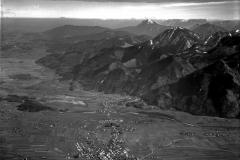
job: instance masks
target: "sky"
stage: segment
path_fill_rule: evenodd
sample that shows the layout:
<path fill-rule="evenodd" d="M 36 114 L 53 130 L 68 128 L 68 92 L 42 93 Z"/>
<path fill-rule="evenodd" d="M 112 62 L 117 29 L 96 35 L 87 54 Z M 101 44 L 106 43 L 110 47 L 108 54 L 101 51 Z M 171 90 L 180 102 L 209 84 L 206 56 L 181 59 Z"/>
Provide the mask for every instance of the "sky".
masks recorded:
<path fill-rule="evenodd" d="M 1 8 L 1 12 L 3 17 L 14 17 L 37 18 L 53 18 L 64 17 L 68 18 L 95 19 L 144 19 L 148 18 L 155 19 L 236 19 L 240 20 L 240 0 L 2 0 Z"/>

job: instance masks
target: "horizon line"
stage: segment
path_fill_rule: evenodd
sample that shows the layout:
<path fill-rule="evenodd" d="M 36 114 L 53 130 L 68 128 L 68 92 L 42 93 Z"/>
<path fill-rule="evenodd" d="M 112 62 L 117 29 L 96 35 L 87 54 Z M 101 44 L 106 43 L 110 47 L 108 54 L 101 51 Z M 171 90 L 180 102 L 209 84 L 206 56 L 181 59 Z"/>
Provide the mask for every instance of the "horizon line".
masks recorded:
<path fill-rule="evenodd" d="M 186 19 L 184 18 L 165 18 L 167 19 L 161 18 L 160 19 L 154 18 L 131 18 L 121 19 L 115 18 L 117 19 L 111 18 L 84 18 L 68 17 L 19 17 L 11 16 L 13 17 L 7 16 L 1 16 L 1 20 L 3 18 L 22 19 L 71 19 L 88 20 L 104 20 L 102 21 L 107 20 L 105 21 L 110 20 L 120 20 L 118 21 L 125 20 L 137 20 L 135 21 L 142 20 L 150 19 L 153 20 L 199 20 L 214 21 L 214 20 L 219 21 L 240 21 L 240 19 L 236 18 L 237 19 L 219 19 L 203 18 L 189 18 L 191 19 L 187 18 Z"/>

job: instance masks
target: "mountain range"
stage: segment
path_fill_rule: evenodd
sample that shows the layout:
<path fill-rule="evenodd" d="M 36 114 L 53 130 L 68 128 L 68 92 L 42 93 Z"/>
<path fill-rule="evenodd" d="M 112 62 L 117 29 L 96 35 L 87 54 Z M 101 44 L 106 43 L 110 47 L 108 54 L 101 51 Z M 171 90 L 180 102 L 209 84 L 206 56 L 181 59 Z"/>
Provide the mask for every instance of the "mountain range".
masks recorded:
<path fill-rule="evenodd" d="M 206 39 L 207 38 L 213 34 L 217 32 L 227 32 L 227 30 L 222 27 L 212 24 L 208 23 L 203 23 L 205 24 L 197 25 L 191 28 L 191 30 L 200 35 L 202 39 Z"/>
<path fill-rule="evenodd" d="M 158 106 L 163 109 L 170 109 L 183 111 L 198 115 L 203 115 L 224 117 L 231 118 L 239 118 L 240 108 L 240 101 L 239 97 L 240 85 L 240 56 L 240 35 L 239 30 L 229 32 L 219 31 L 214 34 L 212 28 L 221 28 L 214 25 L 204 24 L 195 28 L 201 28 L 201 32 L 204 36 L 213 33 L 203 40 L 202 35 L 188 29 L 180 27 L 169 27 L 152 38 L 147 37 L 143 38 L 132 34 L 132 33 L 122 31 L 127 38 L 119 40 L 119 30 L 115 31 L 103 31 L 88 35 L 86 37 L 95 37 L 89 41 L 84 41 L 80 36 L 80 41 L 66 47 L 64 53 L 60 54 L 56 52 L 38 60 L 37 62 L 54 70 L 65 79 L 71 80 L 75 83 L 80 83 L 84 85 L 86 89 L 95 89 L 109 93 L 114 93 L 127 94 L 139 97 L 149 104 Z M 145 26 L 151 26 L 145 31 L 148 32 L 152 26 L 157 26 L 158 24 L 152 21 L 147 20 L 134 27 Z M 53 35 L 54 30 L 45 32 L 48 34 Z M 95 45 L 97 49 L 90 52 Z M 112 35 L 109 42 L 109 35 Z M 82 36 L 85 38 L 86 34 Z"/>

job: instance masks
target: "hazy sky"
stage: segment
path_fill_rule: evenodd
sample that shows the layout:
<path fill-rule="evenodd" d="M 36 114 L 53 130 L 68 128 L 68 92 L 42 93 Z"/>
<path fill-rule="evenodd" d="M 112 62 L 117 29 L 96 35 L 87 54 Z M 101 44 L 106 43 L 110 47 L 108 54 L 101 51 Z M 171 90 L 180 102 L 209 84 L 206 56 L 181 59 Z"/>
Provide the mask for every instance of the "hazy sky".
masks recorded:
<path fill-rule="evenodd" d="M 187 19 L 196 18 L 219 19 L 240 19 L 240 0 L 2 0 L 2 15 L 5 17 L 33 17 L 42 18 L 40 17 L 49 18 L 59 17 L 78 18 L 89 18 L 112 19 L 132 19 L 130 18 L 141 19 L 149 18 L 158 19 Z"/>

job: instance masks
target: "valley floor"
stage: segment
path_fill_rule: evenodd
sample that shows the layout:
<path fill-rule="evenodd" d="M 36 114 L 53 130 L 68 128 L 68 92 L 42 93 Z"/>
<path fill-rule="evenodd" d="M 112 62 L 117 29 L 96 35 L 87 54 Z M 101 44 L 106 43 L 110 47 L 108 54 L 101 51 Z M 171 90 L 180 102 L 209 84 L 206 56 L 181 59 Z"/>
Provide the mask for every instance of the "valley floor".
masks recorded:
<path fill-rule="evenodd" d="M 134 98 L 132 97 L 99 93 L 92 91 L 84 91 L 79 84 L 73 92 L 69 90 L 69 82 L 61 82 L 53 72 L 34 63 L 35 58 L 20 58 L 1 58 L 1 63 L 0 73 L 1 77 L 0 88 L 0 159 L 25 160 L 55 159 L 59 160 L 70 159 L 91 159 L 110 160 L 120 156 L 131 159 L 148 160 L 235 160 L 240 159 L 240 122 L 236 119 L 224 119 L 212 117 L 194 116 L 182 112 L 157 110 L 150 106 L 145 107 L 148 109 L 139 109 L 125 106 L 124 103 Z M 53 109 L 33 112 L 28 112 L 31 110 L 18 110 L 17 106 L 21 105 L 22 102 L 6 99 L 10 95 L 17 98 L 25 96 Z"/>

